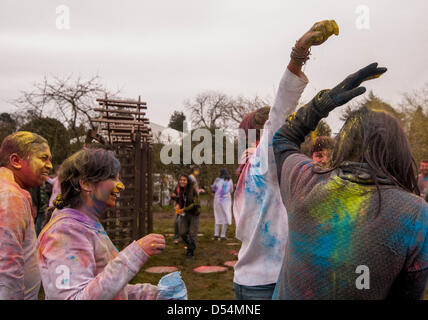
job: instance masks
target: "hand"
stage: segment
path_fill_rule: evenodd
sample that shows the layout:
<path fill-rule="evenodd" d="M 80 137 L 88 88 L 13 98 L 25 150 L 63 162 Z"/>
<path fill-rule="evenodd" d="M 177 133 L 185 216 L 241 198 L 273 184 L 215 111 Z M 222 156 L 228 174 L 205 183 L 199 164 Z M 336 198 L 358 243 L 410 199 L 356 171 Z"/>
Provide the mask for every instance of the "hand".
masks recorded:
<path fill-rule="evenodd" d="M 205 190 L 201 188 L 199 189 L 199 193 L 205 193 Z"/>
<path fill-rule="evenodd" d="M 175 197 L 173 198 L 177 197 L 176 193 L 172 193 L 172 197 Z"/>
<path fill-rule="evenodd" d="M 339 35 L 339 28 L 337 24 L 334 20 L 324 20 L 314 24 L 309 31 L 308 31 L 298 40 L 296 45 L 296 49 L 303 51 L 307 51 L 312 45 L 319 45 L 325 42 L 331 35 L 335 34 L 336 36 Z"/>
<path fill-rule="evenodd" d="M 339 84 L 328 92 L 328 94 L 333 101 L 337 105 L 332 108 L 342 105 L 346 103 L 357 96 L 361 95 L 366 91 L 366 87 L 358 87 L 361 83 L 368 80 L 377 78 L 387 71 L 387 68 L 381 67 L 377 67 L 379 63 L 373 63 L 369 65 L 350 75 L 344 80 Z"/>
<path fill-rule="evenodd" d="M 163 235 L 159 234 L 150 234 L 138 240 L 138 243 L 143 250 L 149 257 L 155 255 L 159 254 L 164 250 L 165 246 L 165 239 Z"/>
<path fill-rule="evenodd" d="M 182 209 L 176 209 L 176 214 L 178 215 L 184 212 L 184 210 Z"/>

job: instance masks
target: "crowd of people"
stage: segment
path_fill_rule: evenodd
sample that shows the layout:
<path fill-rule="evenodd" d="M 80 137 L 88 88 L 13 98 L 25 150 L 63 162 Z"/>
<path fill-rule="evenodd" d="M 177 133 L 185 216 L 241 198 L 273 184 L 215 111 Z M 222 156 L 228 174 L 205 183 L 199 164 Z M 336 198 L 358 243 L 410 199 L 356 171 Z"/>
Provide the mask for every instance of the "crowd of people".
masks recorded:
<path fill-rule="evenodd" d="M 362 107 L 350 113 L 336 139 L 320 136 L 313 141 L 310 158 L 299 149 L 305 139 L 329 113 L 365 92 L 362 82 L 379 77 L 388 70 L 373 63 L 348 76 L 334 88 L 320 91 L 309 103 L 294 111 L 309 80 L 301 69 L 309 58 L 311 46 L 324 44 L 330 36 L 340 34 L 335 20 L 325 20 L 317 23 L 297 41 L 291 52 L 290 61 L 281 79 L 273 106 L 259 109 L 245 116 L 240 125 L 248 137 L 250 130 L 256 130 L 256 139 L 243 154 L 236 175 L 236 187 L 229 172 L 223 168 L 211 187 L 214 194 L 214 240 L 225 240 L 227 227 L 232 223 L 232 208 L 236 226 L 236 238 L 241 241 L 233 282 L 236 299 L 423 299 L 428 277 L 428 161 L 421 161 L 419 177 L 407 138 L 398 121 L 389 114 Z M 125 188 L 119 177 L 120 164 L 112 151 L 94 148 L 84 148 L 66 159 L 59 168 L 55 180 L 50 180 L 54 191 L 41 229 L 36 235 L 34 201 L 27 190 L 44 186 L 52 170 L 51 153 L 47 140 L 35 133 L 20 131 L 5 138 L 0 147 L 0 299 L 36 299 L 42 282 L 46 299 L 157 299 L 162 296 L 174 297 L 174 293 L 163 294 L 161 287 L 146 283 L 130 285 L 130 281 L 151 256 L 161 254 L 165 247 L 165 237 L 160 234 L 150 234 L 133 242 L 119 253 L 99 221 L 104 211 L 115 206 L 117 198 Z M 178 243 L 180 236 L 186 245 L 186 255 L 193 258 L 196 248 L 200 209 L 200 194 L 206 191 L 198 186 L 199 168 L 195 167 L 190 175 L 181 173 L 171 198 L 175 201 L 174 242 Z M 362 287 L 356 285 L 357 271 L 361 265 L 370 270 L 369 283 Z"/>

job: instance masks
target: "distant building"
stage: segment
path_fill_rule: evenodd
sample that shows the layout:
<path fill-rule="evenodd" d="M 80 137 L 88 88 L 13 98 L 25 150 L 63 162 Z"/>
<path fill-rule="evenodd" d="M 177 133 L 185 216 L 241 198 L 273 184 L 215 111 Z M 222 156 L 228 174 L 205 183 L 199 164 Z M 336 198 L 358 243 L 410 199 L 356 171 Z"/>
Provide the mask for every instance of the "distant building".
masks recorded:
<path fill-rule="evenodd" d="M 151 127 L 154 141 L 155 143 L 172 144 L 176 144 L 181 145 L 182 143 L 183 133 L 177 130 L 167 127 L 162 126 L 158 124 L 151 122 L 150 122 L 149 126 Z"/>

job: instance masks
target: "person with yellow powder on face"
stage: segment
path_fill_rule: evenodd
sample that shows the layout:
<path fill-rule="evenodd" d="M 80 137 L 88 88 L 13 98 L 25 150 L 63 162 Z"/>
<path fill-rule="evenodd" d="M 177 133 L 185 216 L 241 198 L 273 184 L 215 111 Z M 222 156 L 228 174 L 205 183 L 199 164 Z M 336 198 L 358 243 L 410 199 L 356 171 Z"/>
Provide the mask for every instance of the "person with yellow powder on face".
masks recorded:
<path fill-rule="evenodd" d="M 127 284 L 139 271 L 144 264 L 151 256 L 160 254 L 165 247 L 165 238 L 159 234 L 150 234 L 132 243 L 120 252 L 115 247 L 100 223 L 100 217 L 106 209 L 114 207 L 117 199 L 125 187 L 120 180 L 119 174 L 120 164 L 113 152 L 102 149 L 84 148 L 65 160 L 59 169 L 58 177 L 61 188 L 61 193 L 54 202 L 55 207 L 49 220 L 39 235 L 38 262 L 46 299 L 106 300 L 104 299 L 137 300 L 159 299 L 162 294 L 156 285 L 142 284 L 131 285 Z"/>
<path fill-rule="evenodd" d="M 328 166 L 329 160 L 330 162 L 331 153 L 334 143 L 333 139 L 327 136 L 320 136 L 316 137 L 311 148 L 311 153 L 312 159 L 314 164 L 320 166 L 320 167 L 324 167 Z"/>
<path fill-rule="evenodd" d="M 36 252 L 37 248 L 37 241 L 33 219 L 31 195 L 24 189 L 40 186 L 44 184 L 52 167 L 51 160 L 51 154 L 47 140 L 40 136 L 30 132 L 20 131 L 8 136 L 3 140 L 0 151 L 0 300 L 19 300 L 28 299 L 37 300 L 40 284 L 40 274 L 38 269 Z"/>

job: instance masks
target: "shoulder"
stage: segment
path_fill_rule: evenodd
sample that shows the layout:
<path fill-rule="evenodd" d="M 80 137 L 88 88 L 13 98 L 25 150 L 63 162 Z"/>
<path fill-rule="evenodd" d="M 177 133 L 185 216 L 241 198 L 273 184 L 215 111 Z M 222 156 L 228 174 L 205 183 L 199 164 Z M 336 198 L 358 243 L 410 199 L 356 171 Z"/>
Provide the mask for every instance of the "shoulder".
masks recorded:
<path fill-rule="evenodd" d="M 7 213 L 14 212 L 25 213 L 23 212 L 28 211 L 31 215 L 31 196 L 27 191 L 23 190 L 19 190 L 14 186 L 8 186 L 2 185 L 0 188 L 0 212 L 4 212 L 7 211 Z"/>
<path fill-rule="evenodd" d="M 402 212 L 406 212 L 406 215 L 410 215 L 414 216 L 418 220 L 425 221 L 425 224 L 428 228 L 428 204 L 423 198 L 419 196 L 396 187 L 384 190 L 383 193 L 388 201 L 386 202 L 392 206 L 400 207 Z"/>
<path fill-rule="evenodd" d="M 61 238 L 63 240 L 72 238 L 82 240 L 90 238 L 91 234 L 95 234 L 95 231 L 84 223 L 76 219 L 72 216 L 68 216 L 65 212 L 60 212 L 64 210 L 58 210 L 52 217 L 48 224 L 44 227 L 40 235 L 40 240 L 44 237 L 48 237 L 52 236 L 57 239 Z"/>

